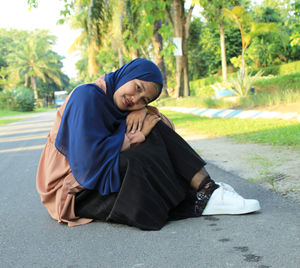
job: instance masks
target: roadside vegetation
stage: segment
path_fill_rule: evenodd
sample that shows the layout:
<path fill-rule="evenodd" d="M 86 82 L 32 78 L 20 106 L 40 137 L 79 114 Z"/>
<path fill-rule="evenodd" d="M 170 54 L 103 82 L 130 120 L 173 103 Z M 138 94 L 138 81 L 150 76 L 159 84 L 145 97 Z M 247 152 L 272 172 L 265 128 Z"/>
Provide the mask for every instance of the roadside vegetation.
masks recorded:
<path fill-rule="evenodd" d="M 0 110 L 0 117 L 13 116 L 25 116 L 29 114 L 41 112 L 46 112 L 57 108 L 54 106 L 50 106 L 48 107 L 43 107 L 35 108 L 34 111 L 24 112 L 20 111 L 6 110 Z"/>
<path fill-rule="evenodd" d="M 26 119 L 26 117 L 17 117 L 17 118 L 1 119 L 0 117 L 0 126 L 3 125 L 4 125 L 15 122 Z"/>
<path fill-rule="evenodd" d="M 216 137 L 225 136 L 233 138 L 239 142 L 247 142 L 267 144 L 271 145 L 288 146 L 298 148 L 300 148 L 300 124 L 296 121 L 290 121 L 267 119 L 252 119 L 218 118 L 211 118 L 198 116 L 190 114 L 186 114 L 165 110 L 162 112 L 172 120 L 175 125 L 175 128 L 181 132 L 190 135 L 194 135 L 198 134 L 210 137 Z"/>
<path fill-rule="evenodd" d="M 242 97 L 237 96 L 228 98 L 220 98 L 218 99 L 214 97 L 214 89 L 210 86 L 205 86 L 204 88 L 196 90 L 197 96 L 193 96 L 182 98 L 162 98 L 156 101 L 155 105 L 159 107 L 168 106 L 196 107 L 211 108 L 224 108 L 243 109 L 267 107 L 281 104 L 300 103 L 300 72 L 288 74 L 278 76 L 264 77 L 260 78 L 253 86 L 255 90 L 252 94 Z M 300 64 L 299 69 L 300 71 Z"/>
<path fill-rule="evenodd" d="M 27 117 L 28 119 L 28 115 L 40 112 L 44 112 L 49 111 L 55 109 L 55 107 L 54 106 L 50 106 L 48 107 L 43 107 L 37 108 L 33 111 L 27 112 L 16 111 L 10 110 L 0 110 L 0 126 L 26 119 Z M 7 117 L 11 117 L 12 118 L 7 118 Z"/>

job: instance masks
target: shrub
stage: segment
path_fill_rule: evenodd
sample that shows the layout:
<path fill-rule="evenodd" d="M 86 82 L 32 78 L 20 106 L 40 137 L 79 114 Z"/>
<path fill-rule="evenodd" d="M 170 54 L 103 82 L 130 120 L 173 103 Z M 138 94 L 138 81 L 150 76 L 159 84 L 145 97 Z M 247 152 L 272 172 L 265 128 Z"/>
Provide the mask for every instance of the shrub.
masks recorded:
<path fill-rule="evenodd" d="M 15 94 L 15 92 L 14 91 L 5 89 L 1 92 L 0 93 L 0 109 L 5 110 L 12 110 L 16 109 Z"/>
<path fill-rule="evenodd" d="M 217 77 L 208 77 L 200 79 L 193 81 L 190 82 L 190 86 L 191 90 L 195 90 L 207 86 L 211 85 L 217 82 L 221 82 L 221 77 L 219 76 L 215 76 Z"/>
<path fill-rule="evenodd" d="M 262 71 L 262 75 L 265 76 L 273 75 L 275 76 L 279 75 L 290 74 L 300 72 L 300 61 L 296 61 L 290 63 L 279 65 L 270 66 L 262 68 L 254 69 L 249 69 L 249 71 L 253 76 L 260 71 Z M 200 88 L 214 84 L 222 81 L 222 77 L 220 76 L 212 76 L 214 77 L 209 77 L 198 79 L 199 80 L 190 81 L 190 87 L 192 91 L 196 91 Z M 230 78 L 236 75 L 236 73 L 229 73 L 227 78 Z"/>
<path fill-rule="evenodd" d="M 297 61 L 289 63 L 280 65 L 278 65 L 270 66 L 262 68 L 256 69 L 251 69 L 251 71 L 253 75 L 260 71 L 261 69 L 263 77 L 264 76 L 273 75 L 275 76 L 278 75 L 290 74 L 295 73 L 300 71 L 300 61 Z"/>
<path fill-rule="evenodd" d="M 35 102 L 34 96 L 32 90 L 29 89 L 24 87 L 20 87 L 20 88 L 9 90 L 6 89 L 1 92 L 0 93 L 0 109 L 7 110 L 30 111 L 33 111 Z"/>
<path fill-rule="evenodd" d="M 253 85 L 261 76 L 262 71 L 260 71 L 253 76 L 249 75 L 247 70 L 246 68 L 243 74 L 241 71 L 241 69 L 238 73 L 236 77 L 237 78 L 232 78 L 227 82 L 223 83 L 223 85 L 235 94 L 242 97 L 243 96 L 247 96 L 250 91 L 250 90 Z"/>
<path fill-rule="evenodd" d="M 196 88 L 192 89 L 191 90 L 191 96 L 204 96 L 202 97 L 214 96 L 214 89 L 210 86 L 206 86 L 201 88 L 195 89 Z"/>
<path fill-rule="evenodd" d="M 27 89 L 29 88 L 21 87 L 23 88 L 18 88 L 16 95 L 16 98 L 17 110 L 22 111 L 33 111 L 35 103 L 34 95 L 32 91 L 33 90 Z"/>

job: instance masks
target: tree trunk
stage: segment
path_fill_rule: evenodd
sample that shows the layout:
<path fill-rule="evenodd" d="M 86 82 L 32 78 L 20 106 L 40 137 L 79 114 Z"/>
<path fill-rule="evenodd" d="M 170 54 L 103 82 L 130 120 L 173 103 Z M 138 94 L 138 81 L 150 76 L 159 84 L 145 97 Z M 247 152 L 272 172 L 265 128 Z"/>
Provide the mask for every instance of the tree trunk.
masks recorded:
<path fill-rule="evenodd" d="M 35 100 L 39 99 L 38 98 L 38 96 L 37 89 L 36 80 L 34 76 L 32 76 L 30 77 L 31 81 L 31 86 L 33 90 Z"/>
<path fill-rule="evenodd" d="M 171 5 L 172 11 L 172 17 L 174 37 L 178 37 L 181 38 L 182 55 L 176 55 L 176 81 L 175 92 L 174 97 L 186 96 L 190 95 L 189 83 L 188 74 L 188 65 L 187 44 L 188 34 L 191 18 L 191 14 L 193 9 L 192 5 L 187 15 L 185 14 L 184 5 L 185 1 L 181 0 L 174 0 Z"/>
<path fill-rule="evenodd" d="M 97 61 L 97 53 L 98 51 L 96 41 L 92 40 L 88 45 L 88 74 L 89 78 L 97 77 L 99 68 L 99 64 Z"/>
<path fill-rule="evenodd" d="M 160 33 L 158 32 L 161 27 L 161 20 L 156 20 L 154 23 L 153 27 L 153 31 L 152 42 L 154 49 L 154 61 L 157 66 L 158 66 L 162 73 L 163 79 L 163 86 L 162 95 L 164 96 L 168 96 L 167 85 L 167 78 L 165 65 L 164 61 L 164 57 L 161 54 L 162 49 L 163 51 L 163 39 Z"/>
<path fill-rule="evenodd" d="M 181 38 L 181 42 L 183 38 L 184 16 L 184 7 L 183 9 L 184 2 L 180 0 L 174 0 L 172 3 L 172 11 L 174 26 L 173 24 L 174 33 L 174 37 L 178 37 Z M 178 97 L 183 96 L 183 52 L 182 55 L 176 56 L 176 84 L 175 88 L 174 97 Z M 182 43 L 181 43 L 181 47 L 182 47 Z"/>
<path fill-rule="evenodd" d="M 224 28 L 224 24 L 223 20 L 221 20 L 220 25 L 220 41 L 221 53 L 222 71 L 222 78 L 223 82 L 226 82 L 227 80 L 227 70 L 226 53 L 225 43 Z"/>

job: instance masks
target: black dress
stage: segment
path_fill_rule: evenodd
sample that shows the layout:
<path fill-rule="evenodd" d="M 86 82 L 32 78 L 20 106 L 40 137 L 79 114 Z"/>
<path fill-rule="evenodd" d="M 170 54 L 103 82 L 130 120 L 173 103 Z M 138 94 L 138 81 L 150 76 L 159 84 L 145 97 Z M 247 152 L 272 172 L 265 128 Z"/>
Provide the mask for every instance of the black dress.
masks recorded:
<path fill-rule="evenodd" d="M 121 223 L 147 230 L 158 230 L 162 228 L 168 220 L 172 220 L 200 216 L 203 210 L 195 209 L 195 205 L 197 192 L 190 188 L 190 181 L 197 172 L 203 168 L 206 163 L 179 135 L 160 120 L 152 130 L 145 141 L 137 146 L 120 153 L 119 165 L 120 175 L 122 179 L 122 184 L 119 192 L 105 196 L 101 196 L 97 191 L 88 190 L 84 190 L 77 194 L 75 200 L 75 215 L 80 217 Z"/>

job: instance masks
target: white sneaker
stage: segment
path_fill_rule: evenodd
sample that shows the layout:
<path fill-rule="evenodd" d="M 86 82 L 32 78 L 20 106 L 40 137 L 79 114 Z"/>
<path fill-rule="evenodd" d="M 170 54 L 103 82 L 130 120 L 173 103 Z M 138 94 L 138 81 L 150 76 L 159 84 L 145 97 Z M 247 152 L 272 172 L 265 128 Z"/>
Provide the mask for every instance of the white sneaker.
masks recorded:
<path fill-rule="evenodd" d="M 237 193 L 235 191 L 230 185 L 221 182 L 219 183 L 216 182 L 220 187 L 214 191 L 207 204 L 202 214 L 203 215 L 207 215 L 230 214 L 245 214 L 253 212 L 260 210 L 260 205 L 258 201 L 254 199 L 245 199 Z"/>

